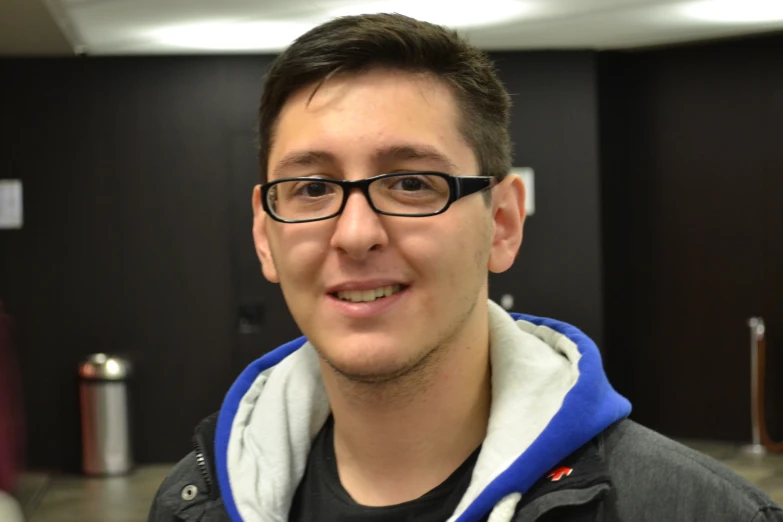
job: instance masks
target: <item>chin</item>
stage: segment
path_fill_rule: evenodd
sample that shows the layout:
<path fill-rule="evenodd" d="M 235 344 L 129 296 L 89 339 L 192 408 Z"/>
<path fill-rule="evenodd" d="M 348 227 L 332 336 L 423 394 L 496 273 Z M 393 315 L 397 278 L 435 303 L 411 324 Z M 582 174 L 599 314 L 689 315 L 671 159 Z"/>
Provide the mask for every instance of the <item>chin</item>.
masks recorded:
<path fill-rule="evenodd" d="M 399 348 L 377 349 L 379 348 L 368 349 L 361 347 L 346 350 L 344 346 L 339 349 L 339 354 L 325 350 L 318 350 L 324 361 L 337 373 L 352 381 L 366 383 L 385 383 L 409 374 L 417 367 L 426 354 L 410 354 L 406 357 L 402 357 Z"/>

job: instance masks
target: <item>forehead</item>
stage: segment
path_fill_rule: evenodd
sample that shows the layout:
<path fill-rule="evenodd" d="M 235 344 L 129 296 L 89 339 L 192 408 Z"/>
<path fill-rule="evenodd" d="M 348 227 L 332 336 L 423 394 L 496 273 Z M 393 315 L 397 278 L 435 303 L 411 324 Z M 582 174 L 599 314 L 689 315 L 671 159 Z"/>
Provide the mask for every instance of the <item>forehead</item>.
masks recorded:
<path fill-rule="evenodd" d="M 396 160 L 400 157 L 399 150 L 428 150 L 438 153 L 459 169 L 474 169 L 474 155 L 458 128 L 459 116 L 456 101 L 450 87 L 444 82 L 428 74 L 385 69 L 373 69 L 367 72 L 338 74 L 319 85 L 315 84 L 304 87 L 291 95 L 280 111 L 269 156 L 269 178 L 275 178 L 278 164 L 284 159 L 293 155 L 315 158 L 330 158 L 343 165 L 367 167 L 370 162 L 383 160 L 381 151 L 397 151 Z"/>

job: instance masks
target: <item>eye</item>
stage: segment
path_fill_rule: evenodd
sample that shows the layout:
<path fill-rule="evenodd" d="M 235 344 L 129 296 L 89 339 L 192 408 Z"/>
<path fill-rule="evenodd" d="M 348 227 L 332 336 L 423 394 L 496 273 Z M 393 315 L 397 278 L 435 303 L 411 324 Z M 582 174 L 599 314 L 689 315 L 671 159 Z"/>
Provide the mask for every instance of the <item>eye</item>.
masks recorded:
<path fill-rule="evenodd" d="M 400 190 L 406 192 L 418 192 L 432 188 L 432 184 L 428 182 L 425 176 L 407 176 L 394 179 L 391 188 L 395 190 Z"/>
<path fill-rule="evenodd" d="M 309 198 L 317 198 L 325 196 L 334 191 L 333 187 L 329 183 L 317 180 L 304 182 L 298 182 L 295 192 L 297 194 Z"/>
<path fill-rule="evenodd" d="M 413 191 L 420 190 L 424 188 L 424 184 L 422 180 L 417 178 L 406 178 L 401 180 L 399 184 L 401 189 L 407 191 Z"/>

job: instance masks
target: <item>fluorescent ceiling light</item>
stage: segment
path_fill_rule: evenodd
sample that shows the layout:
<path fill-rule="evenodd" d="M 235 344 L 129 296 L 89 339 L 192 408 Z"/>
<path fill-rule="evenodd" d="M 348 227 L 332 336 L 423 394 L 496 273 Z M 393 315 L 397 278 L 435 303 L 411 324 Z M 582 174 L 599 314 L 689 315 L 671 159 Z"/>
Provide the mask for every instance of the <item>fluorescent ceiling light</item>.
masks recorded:
<path fill-rule="evenodd" d="M 278 50 L 286 47 L 290 44 L 299 36 L 310 29 L 313 25 L 304 23 L 267 21 L 261 22 L 225 22 L 200 22 L 166 27 L 154 30 L 149 36 L 157 42 L 164 45 L 175 47 L 204 50 L 225 51 L 261 51 Z"/>
<path fill-rule="evenodd" d="M 481 0 L 469 2 L 442 2 L 430 0 L 386 0 L 352 4 L 330 11 L 331 16 L 342 16 L 373 13 L 400 13 L 417 19 L 451 27 L 475 27 L 491 25 L 517 19 L 534 11 L 534 7 L 531 3 L 514 0 Z"/>
<path fill-rule="evenodd" d="M 686 16 L 699 20 L 722 23 L 758 23 L 783 21 L 783 1 L 779 0 L 704 0 L 682 6 L 682 11 Z"/>

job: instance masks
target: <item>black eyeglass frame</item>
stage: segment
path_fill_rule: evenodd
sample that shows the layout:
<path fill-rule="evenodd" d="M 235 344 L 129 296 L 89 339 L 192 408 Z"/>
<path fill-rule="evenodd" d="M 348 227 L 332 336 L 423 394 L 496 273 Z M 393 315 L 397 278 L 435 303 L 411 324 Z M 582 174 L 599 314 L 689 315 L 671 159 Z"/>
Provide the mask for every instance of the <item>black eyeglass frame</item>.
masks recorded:
<path fill-rule="evenodd" d="M 462 198 L 492 187 L 496 178 L 492 176 L 456 176 L 434 171 L 406 171 L 384 174 L 359 180 L 338 180 L 326 178 L 300 177 L 285 178 L 266 183 L 261 186 L 261 202 L 264 210 L 273 220 L 284 223 L 303 223 L 319 221 L 334 218 L 342 213 L 346 204 L 351 191 L 356 187 L 361 190 L 372 209 L 377 213 L 382 215 L 404 217 L 428 217 L 444 213 L 454 202 Z M 401 176 L 420 175 L 437 176 L 446 180 L 449 186 L 449 198 L 441 210 L 433 212 L 418 214 L 410 214 L 389 212 L 378 209 L 373 202 L 369 192 L 369 185 L 376 180 Z M 280 218 L 272 210 L 268 202 L 268 192 L 277 184 L 292 181 L 322 181 L 341 186 L 343 193 L 342 203 L 337 211 L 327 216 L 301 220 Z"/>

